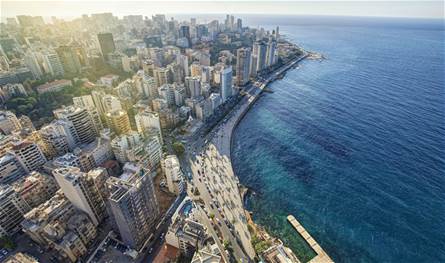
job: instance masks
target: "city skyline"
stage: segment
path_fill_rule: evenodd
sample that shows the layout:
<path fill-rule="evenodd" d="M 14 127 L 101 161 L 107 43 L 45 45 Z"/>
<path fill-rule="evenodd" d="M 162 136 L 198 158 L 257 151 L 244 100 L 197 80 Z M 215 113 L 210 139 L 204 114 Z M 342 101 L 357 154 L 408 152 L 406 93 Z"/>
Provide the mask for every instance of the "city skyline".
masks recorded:
<path fill-rule="evenodd" d="M 1 19 L 0 33 L 0 263 L 117 262 L 135 263 L 156 262 L 224 263 L 235 262 L 299 263 L 304 262 L 404 262 L 409 263 L 445 261 L 442 219 L 435 214 L 445 205 L 444 148 L 445 114 L 443 110 L 444 26 L 443 13 L 443 3 L 431 1 L 279 1 L 132 1 L 4 1 L 0 0 Z"/>
<path fill-rule="evenodd" d="M 2 9 L 0 16 L 2 21 L 9 17 L 20 15 L 40 15 L 49 21 L 51 16 L 68 19 L 72 19 L 83 14 L 110 12 L 120 17 L 127 15 L 142 15 L 149 16 L 158 13 L 168 14 L 169 16 L 178 15 L 191 15 L 196 14 L 205 15 L 230 13 L 237 14 L 261 14 L 300 15 L 345 16 L 394 17 L 441 18 L 443 14 L 444 5 L 442 1 L 366 1 L 362 0 L 352 1 L 318 1 L 314 2 L 306 1 L 257 1 L 254 6 L 251 1 L 189 1 L 185 0 L 163 1 L 132 1 L 128 2 L 120 1 L 105 2 L 100 0 L 90 2 L 84 1 L 26 1 L 16 0 L 14 1 L 1 1 Z M 47 7 L 51 6 L 50 12 Z"/>

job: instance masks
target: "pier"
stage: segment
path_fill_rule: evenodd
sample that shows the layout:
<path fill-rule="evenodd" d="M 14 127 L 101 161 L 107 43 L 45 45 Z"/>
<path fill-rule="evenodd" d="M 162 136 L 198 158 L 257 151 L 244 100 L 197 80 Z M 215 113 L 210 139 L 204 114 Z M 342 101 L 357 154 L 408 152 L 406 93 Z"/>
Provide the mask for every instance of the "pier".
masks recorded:
<path fill-rule="evenodd" d="M 332 263 L 334 262 L 327 254 L 317 242 L 313 238 L 299 222 L 293 215 L 288 215 L 287 219 L 289 222 L 295 229 L 305 240 L 309 245 L 315 252 L 317 254 L 314 258 L 309 261 L 311 263 Z"/>

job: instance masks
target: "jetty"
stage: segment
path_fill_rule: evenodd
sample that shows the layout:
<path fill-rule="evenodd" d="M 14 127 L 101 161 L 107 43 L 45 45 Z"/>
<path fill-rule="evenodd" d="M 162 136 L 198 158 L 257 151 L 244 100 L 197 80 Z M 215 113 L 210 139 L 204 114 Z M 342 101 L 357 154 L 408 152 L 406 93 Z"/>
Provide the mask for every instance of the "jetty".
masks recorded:
<path fill-rule="evenodd" d="M 334 262 L 327 254 L 322 248 L 315 240 L 306 230 L 293 215 L 289 215 L 288 214 L 287 219 L 289 222 L 295 229 L 305 240 L 307 243 L 314 251 L 317 255 L 312 259 L 308 262 L 311 263 L 332 263 Z"/>

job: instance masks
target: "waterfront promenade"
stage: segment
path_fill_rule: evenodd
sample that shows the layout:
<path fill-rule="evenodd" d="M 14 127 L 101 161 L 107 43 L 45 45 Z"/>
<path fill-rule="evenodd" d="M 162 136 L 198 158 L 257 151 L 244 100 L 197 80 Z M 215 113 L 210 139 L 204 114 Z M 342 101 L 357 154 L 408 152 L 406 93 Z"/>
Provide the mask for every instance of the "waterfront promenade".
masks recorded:
<path fill-rule="evenodd" d="M 290 215 L 286 218 L 289 222 L 294 228 L 305 240 L 308 244 L 314 251 L 317 255 L 312 259 L 308 262 L 311 263 L 332 263 L 334 262 L 327 254 L 317 242 L 312 237 L 306 230 L 293 215 Z"/>
<path fill-rule="evenodd" d="M 251 242 L 251 236 L 248 230 L 248 226 L 246 214 L 243 204 L 243 199 L 239 190 L 239 180 L 235 175 L 232 166 L 230 156 L 231 152 L 232 132 L 249 109 L 259 97 L 268 84 L 276 79 L 299 62 L 307 57 L 307 54 L 293 60 L 272 73 L 269 77 L 246 88 L 242 99 L 226 117 L 208 134 L 199 140 L 188 146 L 196 151 L 190 159 L 190 166 L 193 177 L 193 184 L 199 191 L 200 197 L 205 204 L 205 211 L 207 215 L 213 217 L 216 223 L 214 227 L 224 240 L 228 241 L 232 249 L 237 260 L 241 260 L 245 262 L 253 261 L 255 257 L 255 252 Z"/>

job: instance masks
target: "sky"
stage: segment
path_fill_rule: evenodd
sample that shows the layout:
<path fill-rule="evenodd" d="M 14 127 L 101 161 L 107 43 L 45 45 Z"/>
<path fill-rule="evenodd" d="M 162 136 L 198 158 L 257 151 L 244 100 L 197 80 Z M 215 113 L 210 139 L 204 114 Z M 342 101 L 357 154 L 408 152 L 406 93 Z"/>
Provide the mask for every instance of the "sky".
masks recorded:
<path fill-rule="evenodd" d="M 366 16 L 444 18 L 444 1 L 410 0 L 406 1 L 360 0 L 337 1 L 333 0 L 315 1 L 269 1 L 263 0 L 257 1 L 247 0 L 243 1 L 223 0 L 216 1 L 204 0 L 193 1 L 181 0 L 166 0 L 162 1 L 142 0 L 133 0 L 129 1 L 119 0 L 76 0 L 49 0 L 45 1 L 35 0 L 0 0 L 0 14 L 2 19 L 22 14 L 29 15 L 39 15 L 48 18 L 52 16 L 63 18 L 73 18 L 85 14 L 104 12 L 111 12 L 118 16 L 133 14 L 141 14 L 147 16 L 158 13 L 167 14 L 265 14 L 300 15 L 323 15 L 346 16 Z"/>

